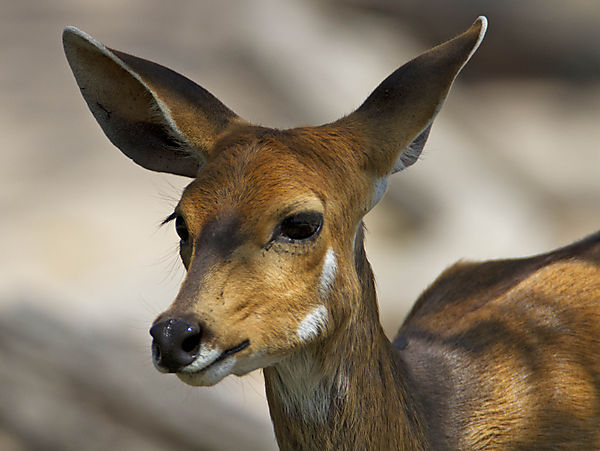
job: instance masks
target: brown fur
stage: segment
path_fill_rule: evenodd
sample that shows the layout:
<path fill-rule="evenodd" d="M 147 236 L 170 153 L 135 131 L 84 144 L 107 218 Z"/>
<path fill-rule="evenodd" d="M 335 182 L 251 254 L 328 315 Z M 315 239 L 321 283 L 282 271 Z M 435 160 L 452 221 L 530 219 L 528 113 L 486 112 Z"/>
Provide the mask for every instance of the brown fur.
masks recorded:
<path fill-rule="evenodd" d="M 229 374 L 241 375 L 262 367 L 277 441 L 282 449 L 438 449 L 600 449 L 600 234 L 554 252 L 527 259 L 455 264 L 420 297 L 392 345 L 381 329 L 372 272 L 364 251 L 362 218 L 381 197 L 387 176 L 415 162 L 454 78 L 482 40 L 486 21 L 480 18 L 467 32 L 411 61 L 388 77 L 356 112 L 331 124 L 283 131 L 248 125 L 201 87 L 160 65 L 109 49 L 79 31 L 67 28 L 64 39 L 67 56 L 87 103 L 110 139 L 125 153 L 146 168 L 196 177 L 183 194 L 175 213 L 190 232 L 180 251 L 188 273 L 173 304 L 156 320 L 165 329 L 192 323 L 198 345 L 191 364 L 177 367 L 173 357 L 170 370 L 191 385 L 212 385 Z M 287 217 L 307 211 L 324 219 L 318 233 L 306 240 L 283 240 L 277 232 Z M 165 348 L 183 351 L 169 342 Z"/>
<path fill-rule="evenodd" d="M 599 449 L 600 442 L 600 232 L 582 241 L 550 253 L 526 259 L 457 264 L 450 268 L 421 296 L 398 333 L 408 344 L 400 353 L 409 365 L 415 378 L 422 382 L 416 389 L 427 408 L 434 435 L 451 449 Z"/>

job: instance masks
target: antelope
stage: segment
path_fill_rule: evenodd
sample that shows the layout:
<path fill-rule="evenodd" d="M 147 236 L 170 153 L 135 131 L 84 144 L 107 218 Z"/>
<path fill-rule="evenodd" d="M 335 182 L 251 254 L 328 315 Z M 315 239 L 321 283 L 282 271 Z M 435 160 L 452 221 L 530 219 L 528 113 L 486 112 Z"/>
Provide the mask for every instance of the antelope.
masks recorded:
<path fill-rule="evenodd" d="M 391 343 L 380 325 L 373 273 L 365 254 L 363 218 L 385 194 L 388 177 L 418 160 L 434 120 L 456 76 L 480 45 L 488 24 L 483 16 L 462 34 L 426 52 L 394 71 L 353 113 L 326 125 L 280 130 L 249 124 L 203 88 L 166 67 L 107 47 L 76 28 L 66 27 L 63 36 L 65 53 L 85 101 L 110 141 L 143 168 L 194 178 L 165 222 L 173 221 L 180 240 L 180 255 L 187 272 L 174 302 L 151 326 L 153 364 L 163 373 L 173 373 L 187 385 L 212 386 L 231 374 L 241 376 L 262 367 L 274 432 L 280 449 L 450 449 L 600 449 L 600 232 L 553 252 L 527 258 L 481 262 L 459 262 L 450 267 L 420 296 Z"/>

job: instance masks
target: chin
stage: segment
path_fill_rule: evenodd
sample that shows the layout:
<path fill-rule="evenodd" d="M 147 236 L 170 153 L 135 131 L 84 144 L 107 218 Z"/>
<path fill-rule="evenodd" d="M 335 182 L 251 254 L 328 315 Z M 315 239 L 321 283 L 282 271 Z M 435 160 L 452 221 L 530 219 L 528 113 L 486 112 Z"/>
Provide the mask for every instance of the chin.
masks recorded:
<path fill-rule="evenodd" d="M 209 367 L 198 371 L 188 372 L 183 371 L 175 373 L 182 382 L 192 386 L 213 386 L 232 373 L 232 369 L 235 364 L 235 358 L 231 358 L 211 365 Z"/>

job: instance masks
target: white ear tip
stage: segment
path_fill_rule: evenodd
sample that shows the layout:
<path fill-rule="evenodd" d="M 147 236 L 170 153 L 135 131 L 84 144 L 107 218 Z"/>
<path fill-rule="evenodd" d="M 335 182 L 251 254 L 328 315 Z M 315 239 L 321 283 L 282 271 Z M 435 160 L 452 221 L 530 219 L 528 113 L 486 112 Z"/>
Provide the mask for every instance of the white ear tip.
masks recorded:
<path fill-rule="evenodd" d="M 62 34 L 63 42 L 65 47 L 79 44 L 81 46 L 82 41 L 94 47 L 104 50 L 105 46 L 100 42 L 90 35 L 81 30 L 76 27 L 72 26 L 66 26 L 63 31 L 63 36 Z"/>
<path fill-rule="evenodd" d="M 480 45 L 486 33 L 487 29 L 488 21 L 485 16 L 479 16 L 476 20 L 474 24 L 475 25 L 479 23 L 480 27 L 478 38 L 470 53 L 465 61 L 465 62 L 461 68 L 469 61 Z"/>
<path fill-rule="evenodd" d="M 89 40 L 93 39 L 91 36 L 76 27 L 72 26 L 66 26 L 63 31 L 63 37 L 68 38 L 75 37 L 79 37 L 89 41 Z"/>
<path fill-rule="evenodd" d="M 65 26 L 64 31 L 66 34 L 67 32 L 77 34 L 82 32 L 81 30 L 74 26 L 67 25 L 69 26 Z"/>
<path fill-rule="evenodd" d="M 487 17 L 482 15 L 477 18 L 476 22 L 479 22 L 481 26 L 481 29 L 479 37 L 479 42 L 482 40 L 487 30 L 488 22 Z"/>

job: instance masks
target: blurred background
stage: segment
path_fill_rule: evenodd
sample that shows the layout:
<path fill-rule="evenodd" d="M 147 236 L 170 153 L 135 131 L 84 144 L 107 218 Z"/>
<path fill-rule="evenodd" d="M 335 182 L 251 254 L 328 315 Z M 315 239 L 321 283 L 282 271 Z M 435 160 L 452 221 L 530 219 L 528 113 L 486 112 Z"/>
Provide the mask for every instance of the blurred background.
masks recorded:
<path fill-rule="evenodd" d="M 275 449 L 260 371 L 243 378 L 229 377 L 216 387 L 193 389 L 155 371 L 150 360 L 148 327 L 155 316 L 171 303 L 183 274 L 176 252 L 177 239 L 172 226 L 158 228 L 160 221 L 171 212 L 187 179 L 144 171 L 122 156 L 106 139 L 82 100 L 62 52 L 60 37 L 64 25 L 76 25 L 108 45 L 164 64 L 200 83 L 241 116 L 254 123 L 278 127 L 325 123 L 352 111 L 393 70 L 422 51 L 465 30 L 479 14 L 487 15 L 490 23 L 486 39 L 457 82 L 435 124 L 421 162 L 393 177 L 387 196 L 367 218 L 367 249 L 377 277 L 383 325 L 391 337 L 419 293 L 447 266 L 458 259 L 486 259 L 528 255 L 558 247 L 600 229 L 600 2 L 577 0 L 506 0 L 500 3 L 465 0 L 193 1 L 123 0 L 0 0 L 0 450 L 85 450 Z"/>

